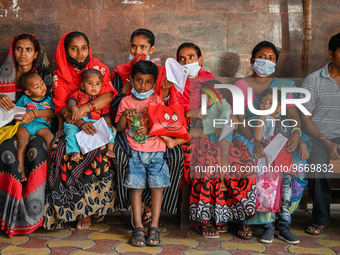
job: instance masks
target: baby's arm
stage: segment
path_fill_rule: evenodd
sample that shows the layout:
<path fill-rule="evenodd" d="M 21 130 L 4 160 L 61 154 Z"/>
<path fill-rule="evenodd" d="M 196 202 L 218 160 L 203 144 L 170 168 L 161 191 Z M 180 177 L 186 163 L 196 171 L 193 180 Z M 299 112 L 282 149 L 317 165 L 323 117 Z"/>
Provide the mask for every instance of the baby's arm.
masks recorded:
<path fill-rule="evenodd" d="M 308 159 L 310 155 L 307 147 L 304 141 L 300 138 L 299 147 L 299 154 L 300 158 L 304 160 Z"/>

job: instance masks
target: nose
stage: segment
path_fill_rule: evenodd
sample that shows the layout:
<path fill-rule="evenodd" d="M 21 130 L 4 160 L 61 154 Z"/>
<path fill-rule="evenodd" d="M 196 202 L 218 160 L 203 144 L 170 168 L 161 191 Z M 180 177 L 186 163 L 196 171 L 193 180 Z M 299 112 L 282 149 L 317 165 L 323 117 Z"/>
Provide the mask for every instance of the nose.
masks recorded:
<path fill-rule="evenodd" d="M 185 61 L 185 65 L 188 64 L 189 64 L 189 58 L 186 58 Z"/>

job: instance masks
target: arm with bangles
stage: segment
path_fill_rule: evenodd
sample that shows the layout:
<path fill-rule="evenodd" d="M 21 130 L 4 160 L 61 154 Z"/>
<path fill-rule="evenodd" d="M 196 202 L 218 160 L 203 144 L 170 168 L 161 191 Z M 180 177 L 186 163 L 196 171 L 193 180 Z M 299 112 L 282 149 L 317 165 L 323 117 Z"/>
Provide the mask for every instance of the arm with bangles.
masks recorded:
<path fill-rule="evenodd" d="M 109 105 L 112 100 L 113 92 L 107 92 L 97 97 L 95 100 L 88 103 L 84 105 L 79 108 L 80 114 L 82 116 L 85 114 L 94 110 L 101 110 L 107 106 Z"/>

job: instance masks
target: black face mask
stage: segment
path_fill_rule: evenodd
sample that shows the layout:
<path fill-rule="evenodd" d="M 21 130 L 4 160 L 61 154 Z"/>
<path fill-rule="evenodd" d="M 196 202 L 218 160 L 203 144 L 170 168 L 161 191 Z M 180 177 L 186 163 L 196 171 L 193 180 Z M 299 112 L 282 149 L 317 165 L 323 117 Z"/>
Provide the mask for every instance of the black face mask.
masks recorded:
<path fill-rule="evenodd" d="M 67 59 L 70 64 L 72 64 L 72 65 L 80 70 L 81 70 L 89 63 L 90 59 L 90 58 L 91 57 L 87 56 L 84 62 L 79 62 L 75 59 L 74 59 L 67 55 Z"/>

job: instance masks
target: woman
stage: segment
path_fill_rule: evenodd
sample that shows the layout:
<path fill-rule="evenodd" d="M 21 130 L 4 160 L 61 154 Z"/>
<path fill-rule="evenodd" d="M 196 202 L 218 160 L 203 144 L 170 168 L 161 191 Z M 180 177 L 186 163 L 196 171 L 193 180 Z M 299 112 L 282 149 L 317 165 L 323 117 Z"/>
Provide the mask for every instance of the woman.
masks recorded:
<path fill-rule="evenodd" d="M 65 152 L 65 140 L 64 136 L 60 136 L 55 139 L 51 149 L 51 170 L 48 181 L 47 198 L 45 209 L 45 221 L 44 226 L 48 229 L 63 228 L 66 222 L 77 221 L 77 229 L 83 229 L 88 228 L 91 224 L 91 214 L 96 222 L 102 220 L 105 214 L 112 212 L 114 198 L 112 180 L 112 175 L 110 169 L 110 163 L 107 157 L 105 156 L 106 150 L 105 146 L 92 151 L 82 156 L 79 162 L 71 162 Z M 69 96 L 80 87 L 82 72 L 87 69 L 95 68 L 101 72 L 103 76 L 103 86 L 100 94 L 94 101 L 95 109 L 100 110 L 107 106 L 117 93 L 111 84 L 110 77 L 110 73 L 107 67 L 101 63 L 98 59 L 92 58 L 92 53 L 87 36 L 80 32 L 71 32 L 62 37 L 57 47 L 56 58 L 58 68 L 55 74 L 53 83 L 54 93 L 53 101 L 55 105 L 56 113 L 67 122 L 71 123 L 71 114 L 67 108 L 67 101 Z M 93 107 L 87 104 L 80 107 L 81 117 L 85 113 L 90 112 Z"/>
<path fill-rule="evenodd" d="M 25 165 L 26 169 L 27 181 L 21 184 L 21 170 L 16 155 L 16 136 L 12 138 L 4 141 L 0 146 L 0 188 L 1 192 L 0 201 L 0 211 L 1 229 L 6 231 L 9 237 L 18 234 L 28 234 L 32 232 L 43 224 L 43 220 L 47 167 L 47 159 L 46 146 L 43 139 L 37 136 L 32 139 L 28 144 Z M 30 34 L 20 34 L 13 39 L 7 59 L 0 69 L 0 106 L 5 109 L 12 109 L 15 105 L 14 103 L 22 94 L 18 86 L 18 82 L 21 75 L 27 72 L 35 72 L 40 74 L 44 81 L 49 91 L 52 84 L 52 74 L 48 68 L 49 64 L 46 53 L 36 37 Z M 31 122 L 35 117 L 32 111 L 21 115 L 23 124 Z M 49 110 L 34 111 L 40 117 L 45 117 Z"/>
<path fill-rule="evenodd" d="M 197 174 L 194 166 L 205 166 L 226 165 L 229 151 L 228 149 L 232 137 L 228 136 L 216 143 L 203 138 L 192 138 L 190 142 L 183 146 L 185 153 L 185 163 L 184 176 L 187 182 L 191 183 L 190 205 L 189 216 L 196 226 L 197 231 L 203 236 L 207 238 L 218 238 L 220 232 L 227 232 L 226 222 L 231 218 L 242 218 L 242 213 L 246 219 L 248 217 L 248 213 L 243 213 L 249 209 L 244 206 L 250 199 L 246 196 L 249 190 L 248 179 L 230 175 L 227 177 L 235 177 L 227 180 L 228 189 L 225 193 L 221 191 L 221 179 L 219 174 L 205 173 L 201 172 Z M 202 70 L 203 63 L 203 59 L 201 51 L 195 44 L 189 43 L 184 43 L 177 49 L 177 58 L 178 62 L 188 68 L 190 72 L 183 95 L 177 94 L 178 100 L 186 110 L 187 117 L 191 118 L 191 124 L 195 123 L 192 120 L 205 118 L 201 115 L 200 102 L 200 89 L 202 84 L 211 83 L 208 81 L 214 79 L 213 75 L 206 71 Z M 227 149 L 221 151 L 219 147 Z M 192 130 L 194 125 L 190 125 Z M 240 211 L 239 215 L 235 212 Z M 243 184 L 237 187 L 239 183 Z M 244 203 L 240 203 L 241 199 Z"/>
<path fill-rule="evenodd" d="M 137 29 L 132 33 L 130 41 L 130 63 L 120 65 L 115 68 L 112 75 L 113 84 L 119 93 L 112 101 L 111 108 L 115 113 L 118 108 L 120 100 L 127 95 L 131 94 L 131 85 L 129 81 L 133 64 L 140 60 L 150 60 L 150 56 L 155 52 L 155 39 L 154 35 L 150 30 L 144 29 Z M 182 147 L 178 146 L 167 150 L 165 154 L 165 158 L 169 167 L 170 180 L 171 186 L 164 189 L 161 210 L 168 213 L 174 214 L 177 212 L 177 208 L 179 192 L 178 186 L 183 173 L 183 152 Z M 131 154 L 125 135 L 119 132 L 117 135 L 114 151 L 116 156 L 113 161 L 114 165 L 117 170 L 117 176 L 115 176 L 117 202 L 116 206 L 121 209 L 128 209 L 130 202 L 128 190 L 123 185 L 126 173 L 128 169 L 128 158 Z M 158 66 L 159 74 L 156 83 L 155 93 L 160 93 L 161 88 L 164 97 L 169 94 L 169 86 L 164 82 L 165 78 L 165 70 L 164 66 Z M 150 190 L 146 190 L 143 195 L 143 201 L 146 205 L 143 214 L 143 222 L 144 224 L 151 221 L 151 209 L 149 206 L 151 203 L 151 197 Z M 165 102 L 169 98 L 163 98 Z"/>
<path fill-rule="evenodd" d="M 254 47 L 250 61 L 254 71 L 253 75 L 250 76 L 236 82 L 235 85 L 242 90 L 245 100 L 245 104 L 246 114 L 238 116 L 239 120 L 241 123 L 254 115 L 249 110 L 247 102 L 248 93 L 247 88 L 252 88 L 253 94 L 252 96 L 254 108 L 259 110 L 259 97 L 265 89 L 275 87 L 279 89 L 283 87 L 293 87 L 295 86 L 294 82 L 288 80 L 280 79 L 273 77 L 273 73 L 275 72 L 275 68 L 279 55 L 277 48 L 270 42 L 266 41 L 262 41 Z M 264 157 L 263 146 L 262 144 L 254 140 L 252 133 L 248 125 L 245 126 L 239 125 L 239 132 L 235 135 L 231 146 L 230 159 L 230 165 L 235 166 L 237 170 L 246 161 L 248 166 L 255 166 L 255 159 Z M 286 145 L 286 152 L 293 152 L 293 164 L 295 159 L 295 163 L 300 162 L 295 151 L 299 143 L 301 134 L 300 127 L 300 117 L 294 105 L 287 105 L 287 119 L 294 119 L 297 123 L 297 128 L 294 129 Z M 252 239 L 252 230 L 248 224 L 263 224 L 271 222 L 270 213 L 258 213 L 257 211 L 255 217 L 248 221 L 241 222 L 242 227 L 238 232 L 239 238 L 246 239 Z M 288 98 L 293 98 L 293 94 L 289 94 Z M 296 207 L 298 202 L 293 205 Z M 253 188 L 255 191 L 255 183 Z"/>

